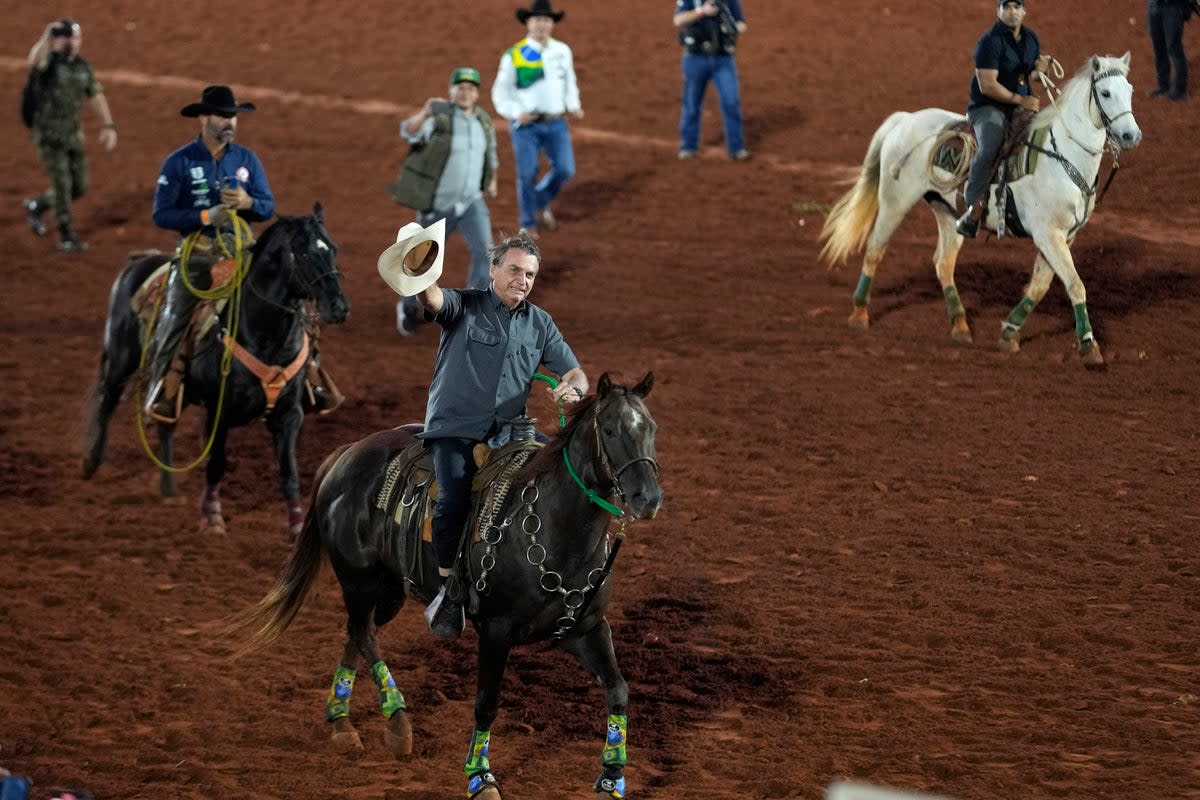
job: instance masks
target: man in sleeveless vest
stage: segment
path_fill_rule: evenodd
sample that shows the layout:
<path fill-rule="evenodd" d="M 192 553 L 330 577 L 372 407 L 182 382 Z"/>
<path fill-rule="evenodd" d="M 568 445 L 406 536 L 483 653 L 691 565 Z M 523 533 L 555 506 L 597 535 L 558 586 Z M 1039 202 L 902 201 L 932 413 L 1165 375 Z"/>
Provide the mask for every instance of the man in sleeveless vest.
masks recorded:
<path fill-rule="evenodd" d="M 59 235 L 58 249 L 69 252 L 86 250 L 86 244 L 73 231 L 70 204 L 87 192 L 89 177 L 80 114 L 85 98 L 101 121 L 99 140 L 108 152 L 117 146 L 117 131 L 102 87 L 96 79 L 89 63 L 79 55 L 82 44 L 81 26 L 72 19 L 65 18 L 48 24 L 41 37 L 31 50 L 28 57 L 36 104 L 31 121 L 32 138 L 52 187 L 39 197 L 24 199 L 23 205 L 30 228 L 39 236 L 46 234 L 43 214 L 52 208 Z"/>
<path fill-rule="evenodd" d="M 494 128 L 490 116 L 479 106 L 480 74 L 474 67 L 459 67 L 450 74 L 449 99 L 429 98 L 420 111 L 400 123 L 400 136 L 412 145 L 399 177 L 388 190 L 396 202 L 414 209 L 421 227 L 426 228 L 444 218 L 446 233 L 458 231 L 467 245 L 471 258 L 465 287 L 485 290 L 489 284 L 488 250 L 491 245 L 492 231 L 489 210 L 484 197 L 495 197 L 498 159 Z M 412 335 L 423 320 L 416 297 L 408 297 L 396 304 L 397 330 L 404 335 Z"/>
<path fill-rule="evenodd" d="M 977 234 L 990 179 L 1013 113 L 1018 109 L 1038 111 L 1039 99 L 1031 94 L 1030 82 L 1034 71 L 1047 71 L 1049 58 L 1041 54 L 1039 40 L 1034 32 L 1023 25 L 1026 13 L 1024 0 L 998 0 L 997 21 L 978 40 L 974 52 L 975 74 L 972 80 L 967 115 L 974 129 L 978 148 L 970 165 L 965 193 L 966 211 L 955 224 L 958 234 L 973 239 Z"/>
<path fill-rule="evenodd" d="M 492 101 L 496 112 L 508 120 L 516 165 L 519 223 L 536 240 L 540 230 L 555 230 L 558 224 L 550 206 L 576 172 L 569 127 L 564 116 L 583 117 L 572 52 L 569 46 L 551 36 L 556 23 L 562 19 L 566 12 L 555 12 L 548 0 L 535 0 L 530 7 L 516 10 L 517 20 L 526 26 L 528 35 L 504 52 L 501 58 L 497 76 L 492 88 Z M 540 153 L 545 153 L 550 168 L 538 178 Z"/>

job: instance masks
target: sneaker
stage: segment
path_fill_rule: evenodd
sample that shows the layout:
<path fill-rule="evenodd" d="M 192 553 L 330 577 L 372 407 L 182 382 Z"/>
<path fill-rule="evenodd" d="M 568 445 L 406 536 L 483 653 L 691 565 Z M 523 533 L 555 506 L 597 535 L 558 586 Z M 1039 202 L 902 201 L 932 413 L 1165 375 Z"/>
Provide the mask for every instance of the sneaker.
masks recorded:
<path fill-rule="evenodd" d="M 69 226 L 59 226 L 60 240 L 58 244 L 58 250 L 68 252 L 81 252 L 86 250 L 88 246 L 86 242 L 80 239 Z"/>
<path fill-rule="evenodd" d="M 425 610 L 424 617 L 430 630 L 440 637 L 452 639 L 459 637 L 465 628 L 465 613 L 462 604 L 451 599 L 447 594 L 445 585 L 443 585 L 434 599 Z"/>
<path fill-rule="evenodd" d="M 1169 94 L 1169 89 L 1165 87 L 1157 87 L 1151 90 L 1147 94 L 1147 96 L 1152 98 L 1157 97 L 1164 96 Z"/>
<path fill-rule="evenodd" d="M 399 333 L 404 336 L 411 336 L 415 334 L 416 330 L 416 321 L 407 311 L 404 306 L 403 301 L 396 303 L 396 327 Z"/>
<path fill-rule="evenodd" d="M 695 150 L 685 148 L 678 151 L 677 156 L 678 160 L 687 160 L 695 158 L 697 154 Z"/>
<path fill-rule="evenodd" d="M 971 210 L 969 207 L 966 212 L 956 221 L 956 231 L 966 238 L 975 238 L 977 234 L 979 226 L 979 220 L 971 218 Z"/>
<path fill-rule="evenodd" d="M 557 221 L 550 208 L 546 207 L 536 214 L 539 227 L 548 231 L 553 231 L 557 229 Z"/>
<path fill-rule="evenodd" d="M 26 215 L 27 222 L 32 231 L 39 236 L 44 236 L 47 230 L 42 219 L 43 209 L 37 200 L 26 198 L 22 202 Z"/>
<path fill-rule="evenodd" d="M 730 154 L 731 160 L 738 161 L 744 161 L 750 159 L 750 152 L 744 148 Z"/>

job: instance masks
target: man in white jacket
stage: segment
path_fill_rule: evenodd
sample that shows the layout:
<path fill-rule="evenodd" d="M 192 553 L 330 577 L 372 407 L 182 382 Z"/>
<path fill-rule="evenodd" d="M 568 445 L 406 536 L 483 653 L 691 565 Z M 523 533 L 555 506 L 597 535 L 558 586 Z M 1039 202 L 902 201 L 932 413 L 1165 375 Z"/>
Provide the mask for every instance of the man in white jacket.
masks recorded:
<path fill-rule="evenodd" d="M 554 230 L 558 225 L 550 206 L 575 171 L 575 164 L 569 129 L 565 116 L 583 117 L 571 49 L 564 42 L 550 37 L 555 25 L 566 12 L 555 12 L 548 0 L 535 0 L 530 7 L 516 10 L 516 17 L 527 29 L 528 35 L 504 52 L 501 58 L 497 76 L 492 88 L 492 101 L 497 113 L 509 120 L 517 174 L 519 224 L 535 238 L 540 230 Z M 544 152 L 550 168 L 539 178 L 539 155 Z"/>

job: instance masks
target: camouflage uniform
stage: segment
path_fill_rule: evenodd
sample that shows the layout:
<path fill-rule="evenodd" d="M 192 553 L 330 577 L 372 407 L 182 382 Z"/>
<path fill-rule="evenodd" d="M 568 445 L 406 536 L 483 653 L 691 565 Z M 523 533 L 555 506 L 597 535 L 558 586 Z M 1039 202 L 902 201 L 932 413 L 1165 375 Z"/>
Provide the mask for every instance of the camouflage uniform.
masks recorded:
<path fill-rule="evenodd" d="M 51 183 L 49 191 L 34 200 L 39 210 L 53 208 L 56 222 L 61 230 L 71 224 L 70 203 L 83 195 L 87 189 L 89 176 L 80 118 L 83 102 L 102 93 L 103 89 L 97 80 L 89 63 L 80 56 L 69 60 L 57 53 L 51 53 L 42 80 L 32 127 L 32 139 Z"/>

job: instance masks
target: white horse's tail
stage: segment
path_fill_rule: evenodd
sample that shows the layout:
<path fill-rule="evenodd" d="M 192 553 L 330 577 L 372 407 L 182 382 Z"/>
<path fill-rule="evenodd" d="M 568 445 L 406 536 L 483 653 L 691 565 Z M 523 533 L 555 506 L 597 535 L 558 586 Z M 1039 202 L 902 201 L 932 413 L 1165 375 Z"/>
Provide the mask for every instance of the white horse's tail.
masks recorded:
<path fill-rule="evenodd" d="M 895 112 L 886 119 L 874 134 L 859 174 L 852 188 L 835 203 L 827 217 L 819 239 L 826 241 L 819 255 L 831 268 L 845 262 L 850 255 L 864 249 L 879 209 L 879 190 L 881 171 L 881 152 L 886 138 L 909 112 Z"/>

